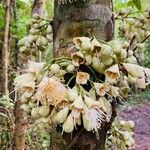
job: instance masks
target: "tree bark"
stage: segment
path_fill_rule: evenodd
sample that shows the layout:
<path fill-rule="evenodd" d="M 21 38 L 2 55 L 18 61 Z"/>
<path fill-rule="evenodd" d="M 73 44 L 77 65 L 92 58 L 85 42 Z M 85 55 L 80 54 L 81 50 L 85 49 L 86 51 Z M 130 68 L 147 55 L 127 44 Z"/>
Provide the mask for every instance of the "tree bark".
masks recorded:
<path fill-rule="evenodd" d="M 17 102 L 16 100 L 14 111 L 15 118 L 15 122 L 14 137 L 14 141 L 13 148 L 11 149 L 16 150 L 24 150 L 25 148 L 25 132 L 28 124 L 26 119 L 25 119 L 23 111 L 20 109 L 21 104 L 19 100 Z"/>
<path fill-rule="evenodd" d="M 35 0 L 33 1 L 32 10 L 32 15 L 37 14 L 39 14 L 41 16 L 43 12 L 42 3 L 43 5 L 43 0 Z"/>
<path fill-rule="evenodd" d="M 112 14 L 112 1 L 110 0 L 76 0 L 69 4 L 62 4 L 58 5 L 57 1 L 55 1 L 54 16 L 53 26 L 54 36 L 54 52 L 56 57 L 65 56 L 67 56 L 71 54 L 70 47 L 72 47 L 72 42 L 71 42 L 74 37 L 84 36 L 89 37 L 95 37 L 102 40 L 108 41 L 112 39 L 114 30 L 114 22 Z M 63 134 L 63 139 L 65 142 L 62 141 L 61 144 L 56 144 L 58 140 L 59 139 L 54 138 L 55 142 L 52 143 L 56 143 L 54 146 L 53 144 L 53 150 L 63 150 L 61 149 L 70 150 L 104 150 L 105 148 L 105 144 L 107 132 L 109 128 L 107 123 L 104 123 L 99 131 L 100 138 L 96 140 L 96 136 L 93 132 L 88 132 L 84 129 L 79 129 L 78 127 L 78 130 L 73 132 L 72 135 L 68 134 Z M 112 116 L 113 117 L 115 116 L 113 111 Z M 111 124 L 110 122 L 109 125 Z"/>
<path fill-rule="evenodd" d="M 3 43 L 2 54 L 2 64 L 1 79 L 0 78 L 1 82 L 0 81 L 1 85 L 1 92 L 7 96 L 9 96 L 8 83 L 8 73 L 9 57 L 9 42 L 10 26 L 10 17 L 11 19 L 10 15 L 11 17 L 10 12 L 10 0 L 6 0 L 5 15 L 5 22 L 4 37 Z"/>
<path fill-rule="evenodd" d="M 58 5 L 56 0 L 55 2 L 54 15 L 54 26 L 53 24 L 54 30 L 54 47 L 56 56 L 66 55 L 69 52 L 63 51 L 67 48 L 72 45 L 71 42 L 74 37 L 82 36 L 91 37 L 95 37 L 99 39 L 99 38 L 107 41 L 111 40 L 113 36 L 113 29 L 114 29 L 112 13 L 112 4 L 111 0 L 79 0 L 75 1 L 73 0 L 73 3 L 64 5 Z"/>

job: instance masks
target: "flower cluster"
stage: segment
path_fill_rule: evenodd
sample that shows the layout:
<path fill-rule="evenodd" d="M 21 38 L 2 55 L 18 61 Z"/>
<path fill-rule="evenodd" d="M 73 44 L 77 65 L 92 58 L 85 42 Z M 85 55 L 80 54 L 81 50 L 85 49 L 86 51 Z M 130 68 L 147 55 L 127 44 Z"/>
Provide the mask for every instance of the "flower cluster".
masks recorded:
<path fill-rule="evenodd" d="M 15 81 L 16 91 L 20 94 L 20 98 L 22 102 L 22 109 L 23 109 L 30 114 L 39 121 L 48 122 L 52 124 L 59 124 L 62 128 L 62 132 L 66 132 L 69 133 L 78 128 L 78 126 L 82 126 L 88 131 L 92 131 L 97 133 L 101 126 L 105 122 L 109 122 L 111 117 L 112 112 L 111 104 L 114 100 L 116 103 L 119 98 L 121 100 L 126 97 L 130 91 L 130 85 L 133 84 L 140 88 L 145 88 L 150 82 L 149 80 L 150 76 L 150 69 L 142 67 L 134 63 L 127 63 L 127 51 L 123 48 L 121 44 L 119 46 L 114 44 L 115 40 L 108 43 L 100 42 L 94 38 L 78 37 L 73 39 L 74 44 L 77 51 L 72 54 L 71 59 L 67 58 L 60 58 L 50 61 L 46 63 L 41 63 L 30 61 L 28 67 L 25 74 L 16 77 Z"/>
<path fill-rule="evenodd" d="M 29 35 L 21 39 L 18 43 L 19 47 L 20 45 L 20 50 L 19 50 L 22 58 L 30 59 L 38 56 L 39 51 L 43 52 L 47 50 L 47 49 L 50 45 L 52 42 L 52 26 L 48 23 L 51 21 L 41 18 L 38 14 L 34 14 L 27 25 L 29 29 Z"/>
<path fill-rule="evenodd" d="M 125 42 L 130 41 L 130 43 L 127 49 L 128 55 L 129 56 L 127 60 L 129 63 L 134 62 L 136 63 L 136 58 L 138 58 L 138 63 L 141 63 L 145 56 L 144 53 L 144 43 L 150 36 L 150 30 L 149 26 L 150 22 L 150 10 L 146 10 L 135 12 L 131 11 L 134 9 L 127 8 L 129 9 L 124 9 L 120 10 L 120 11 L 116 17 L 116 23 L 120 24 L 119 29 L 119 37 L 121 37 Z"/>
<path fill-rule="evenodd" d="M 134 148 L 134 144 L 135 142 L 132 136 L 133 136 L 134 132 L 133 134 L 134 122 L 132 121 L 126 121 L 122 120 L 118 121 L 115 121 L 112 125 L 110 133 L 109 133 L 110 135 L 107 140 L 107 148 L 105 149 L 110 149 L 110 147 L 113 147 L 114 149 L 125 150 L 126 150 L 128 146 L 129 147 L 133 149 Z"/>
<path fill-rule="evenodd" d="M 149 27 L 150 21 L 150 11 L 148 10 L 143 11 L 145 12 L 140 12 L 135 15 L 135 12 L 130 11 L 133 9 L 121 9 L 119 13 L 118 18 L 122 20 L 122 22 L 121 20 L 122 26 L 120 28 L 120 32 L 121 36 L 122 36 L 128 39 L 129 40 L 131 40 L 135 35 L 135 37 L 138 43 L 139 42 L 140 42 L 145 38 L 150 35 L 150 31 Z"/>

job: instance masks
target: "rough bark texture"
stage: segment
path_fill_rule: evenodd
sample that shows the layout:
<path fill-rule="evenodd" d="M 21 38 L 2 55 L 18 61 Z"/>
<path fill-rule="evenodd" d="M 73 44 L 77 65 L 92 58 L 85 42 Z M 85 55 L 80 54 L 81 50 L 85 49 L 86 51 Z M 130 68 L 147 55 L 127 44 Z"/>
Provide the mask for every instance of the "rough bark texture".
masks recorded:
<path fill-rule="evenodd" d="M 32 10 L 32 15 L 37 14 L 41 15 L 43 10 L 42 9 L 43 0 L 35 0 L 33 1 Z"/>
<path fill-rule="evenodd" d="M 27 121 L 24 117 L 23 111 L 20 109 L 21 104 L 20 101 L 16 101 L 15 106 L 14 112 L 15 118 L 15 122 L 14 137 L 14 141 L 13 150 L 24 150 L 25 148 L 25 133 L 27 126 Z"/>
<path fill-rule="evenodd" d="M 55 4 L 54 23 L 54 42 L 55 54 L 58 56 L 64 55 L 69 53 L 63 50 L 67 47 L 67 48 L 72 45 L 71 40 L 75 37 L 81 36 L 92 37 L 100 38 L 107 41 L 111 40 L 113 35 L 113 30 L 112 9 L 112 5 L 111 0 L 77 0 L 70 4 L 69 3 L 65 5 L 58 5 L 56 0 Z"/>
<path fill-rule="evenodd" d="M 2 54 L 2 63 L 0 64 L 2 64 L 1 68 L 2 66 L 1 71 L 1 80 L 0 78 L 1 88 L 0 86 L 1 91 L 0 92 L 1 92 L 7 96 L 9 95 L 8 84 L 8 73 L 9 57 L 9 42 L 10 26 L 10 0 L 6 0 L 5 15 L 5 22 L 4 37 L 3 43 Z"/>
<path fill-rule="evenodd" d="M 112 1 L 110 0 L 77 0 L 70 4 L 60 5 L 57 4 L 57 1 L 55 1 L 55 9 L 53 26 L 54 30 L 54 44 L 55 56 L 58 57 L 66 55 L 70 55 L 71 51 L 70 50 L 71 45 L 72 47 L 72 42 L 71 42 L 74 37 L 82 36 L 91 37 L 95 37 L 98 39 L 100 39 L 108 41 L 112 39 L 113 35 L 114 24 L 113 20 L 112 11 Z M 112 122 L 107 123 L 109 124 L 104 123 L 101 130 L 99 130 L 99 134 L 100 138 L 96 140 L 96 135 L 83 129 L 79 129 L 71 134 L 63 134 L 63 139 L 65 140 L 58 144 L 57 141 L 59 140 L 54 137 L 55 142 L 52 142 L 57 144 L 53 145 L 53 150 L 60 150 L 64 149 L 69 150 L 104 150 L 105 148 L 106 135 L 109 128 Z M 115 118 L 116 114 L 115 110 L 113 110 L 113 104 L 112 106 L 112 117 L 111 122 Z"/>

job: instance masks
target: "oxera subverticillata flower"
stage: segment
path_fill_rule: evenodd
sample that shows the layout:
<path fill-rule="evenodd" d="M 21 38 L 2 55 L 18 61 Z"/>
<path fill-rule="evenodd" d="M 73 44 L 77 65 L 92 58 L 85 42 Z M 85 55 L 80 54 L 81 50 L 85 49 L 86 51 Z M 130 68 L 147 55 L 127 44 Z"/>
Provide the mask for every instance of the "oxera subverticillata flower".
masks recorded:
<path fill-rule="evenodd" d="M 130 91 L 130 85 L 134 84 L 136 86 L 140 88 L 145 88 L 150 82 L 150 69 L 139 66 L 135 62 L 131 63 L 127 63 L 128 56 L 124 57 L 124 46 L 120 45 L 113 45 L 114 41 L 110 42 L 107 44 L 99 42 L 94 38 L 77 37 L 73 41 L 77 50 L 77 51 L 72 54 L 71 60 L 67 58 L 60 58 L 47 63 L 39 63 L 30 61 L 26 73 L 17 77 L 15 81 L 16 91 L 22 95 L 22 107 L 26 112 L 31 114 L 37 120 L 48 120 L 52 123 L 61 125 L 63 132 L 71 133 L 74 130 L 78 129 L 78 125 L 83 126 L 86 130 L 95 132 L 98 139 L 98 130 L 100 129 L 103 122 L 109 122 L 112 111 L 111 105 L 113 101 L 117 102 L 116 99 L 125 99 Z M 131 134 L 123 131 L 119 133 L 124 135 L 124 140 L 127 146 L 134 144 Z M 134 125 L 131 121 L 127 123 L 120 123 L 119 127 L 130 128 L 131 131 Z M 117 140 L 112 135 L 112 140 Z M 122 42 L 116 42 L 122 44 Z M 62 72 L 60 76 L 60 71 Z"/>

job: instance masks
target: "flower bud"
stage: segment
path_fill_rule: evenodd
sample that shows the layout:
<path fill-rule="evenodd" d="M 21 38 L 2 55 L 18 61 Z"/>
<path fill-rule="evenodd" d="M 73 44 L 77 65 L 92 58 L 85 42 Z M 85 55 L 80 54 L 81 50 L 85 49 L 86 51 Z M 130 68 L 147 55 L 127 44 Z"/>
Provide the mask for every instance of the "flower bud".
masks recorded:
<path fill-rule="evenodd" d="M 70 63 L 67 67 L 67 71 L 69 72 L 73 72 L 75 70 L 75 66 L 71 64 Z"/>
<path fill-rule="evenodd" d="M 70 133 L 71 132 L 74 130 L 74 123 L 72 115 L 70 114 L 67 118 L 62 127 L 64 132 Z"/>
<path fill-rule="evenodd" d="M 90 79 L 90 75 L 88 73 L 84 72 L 78 72 L 76 78 L 76 83 L 79 84 L 86 84 L 89 79 Z"/>
<path fill-rule="evenodd" d="M 59 72 L 60 70 L 60 66 L 57 64 L 52 64 L 50 68 L 51 73 L 53 73 L 54 74 Z"/>
<path fill-rule="evenodd" d="M 76 85 L 75 87 L 71 88 L 73 89 L 69 88 L 67 90 L 67 97 L 69 101 L 73 102 L 78 96 L 78 93 Z"/>
<path fill-rule="evenodd" d="M 33 108 L 31 112 L 31 115 L 35 118 L 39 118 L 40 117 L 39 112 L 39 107 L 35 107 L 37 108 Z"/>
<path fill-rule="evenodd" d="M 53 122 L 58 123 L 64 123 L 67 117 L 69 112 L 69 108 L 67 107 L 65 107 L 53 116 Z"/>
<path fill-rule="evenodd" d="M 39 108 L 39 114 L 43 117 L 45 117 L 49 115 L 50 111 L 50 110 L 49 106 L 42 106 L 40 107 Z"/>

